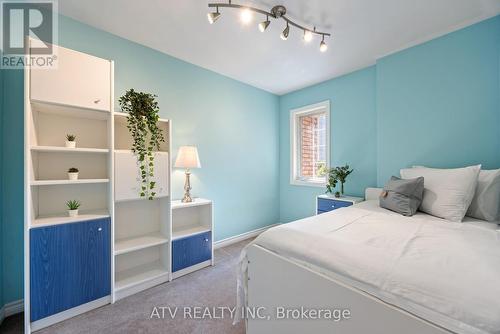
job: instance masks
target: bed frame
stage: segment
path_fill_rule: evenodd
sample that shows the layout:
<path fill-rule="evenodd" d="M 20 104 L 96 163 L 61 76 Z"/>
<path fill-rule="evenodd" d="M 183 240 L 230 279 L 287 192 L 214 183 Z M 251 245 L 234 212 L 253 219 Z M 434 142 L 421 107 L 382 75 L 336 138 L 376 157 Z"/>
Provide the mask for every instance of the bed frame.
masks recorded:
<path fill-rule="evenodd" d="M 375 334 L 436 334 L 453 333 L 363 292 L 269 251 L 257 245 L 253 245 L 248 248 L 248 307 L 262 317 L 246 317 L 247 334 L 276 334 L 283 333 L 292 334 L 296 333 L 317 334 L 324 333 L 333 334 L 362 334 L 366 333 Z M 288 309 L 297 309 L 302 306 L 309 309 L 349 309 L 351 318 L 336 322 L 330 319 L 315 320 L 307 319 L 277 319 L 276 314 L 277 307 L 284 307 Z M 368 188 L 365 195 L 367 199 L 377 198 L 381 190 L 374 188 Z"/>

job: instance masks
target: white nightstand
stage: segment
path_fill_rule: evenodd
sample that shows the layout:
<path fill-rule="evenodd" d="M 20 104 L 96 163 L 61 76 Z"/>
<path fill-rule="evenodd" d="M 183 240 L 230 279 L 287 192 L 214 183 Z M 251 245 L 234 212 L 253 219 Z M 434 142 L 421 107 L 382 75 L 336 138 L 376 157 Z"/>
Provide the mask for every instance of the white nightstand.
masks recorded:
<path fill-rule="evenodd" d="M 345 207 L 348 207 L 361 202 L 364 201 L 364 198 L 358 197 L 344 196 L 340 197 L 336 197 L 328 195 L 318 195 L 316 201 L 316 214 L 319 214 Z"/>

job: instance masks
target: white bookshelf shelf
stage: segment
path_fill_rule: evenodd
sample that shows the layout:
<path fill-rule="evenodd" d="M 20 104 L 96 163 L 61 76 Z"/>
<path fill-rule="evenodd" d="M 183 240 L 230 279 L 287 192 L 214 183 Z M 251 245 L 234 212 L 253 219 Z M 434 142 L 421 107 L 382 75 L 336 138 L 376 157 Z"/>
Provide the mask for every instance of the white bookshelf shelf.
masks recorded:
<path fill-rule="evenodd" d="M 31 185 L 34 186 L 38 186 L 57 185 L 62 185 L 83 184 L 93 184 L 108 183 L 110 179 L 80 179 L 76 180 L 37 180 L 31 181 Z"/>
<path fill-rule="evenodd" d="M 154 233 L 142 236 L 135 237 L 123 239 L 120 239 L 115 242 L 115 247 L 114 254 L 119 255 L 139 250 L 146 248 L 160 245 L 168 243 L 168 239 L 159 232 Z"/>
<path fill-rule="evenodd" d="M 36 217 L 31 223 L 31 228 L 41 227 L 55 225 L 70 223 L 110 217 L 109 211 L 104 210 L 98 210 L 94 211 L 81 211 L 77 217 L 69 217 L 67 213 L 68 212 L 51 215 Z"/>
<path fill-rule="evenodd" d="M 193 225 L 184 226 L 175 228 L 174 228 L 172 232 L 172 239 L 174 240 L 205 232 L 211 231 L 211 226 Z"/>
<path fill-rule="evenodd" d="M 108 149 L 92 148 L 70 148 L 54 146 L 33 146 L 32 145 L 31 150 L 35 152 L 42 152 L 59 153 L 57 152 L 66 153 L 89 153 L 106 154 L 110 152 L 110 150 Z"/>
<path fill-rule="evenodd" d="M 31 99 L 32 110 L 37 111 L 43 113 L 50 114 L 67 117 L 83 118 L 87 119 L 106 120 L 108 119 L 111 113 L 109 111 L 105 110 L 87 108 L 49 102 Z"/>
<path fill-rule="evenodd" d="M 116 121 L 121 121 L 126 122 L 126 118 L 128 117 L 128 113 L 120 112 L 115 111 L 114 113 Z M 158 122 L 167 122 L 170 120 L 166 119 L 159 118 Z"/>
<path fill-rule="evenodd" d="M 119 292 L 125 289 L 128 289 L 134 286 L 145 283 L 152 280 L 157 279 L 164 277 L 168 277 L 168 272 L 159 260 L 154 262 L 145 264 L 126 270 L 116 272 L 115 292 Z"/>
<path fill-rule="evenodd" d="M 178 209 L 197 206 L 208 205 L 212 203 L 212 201 L 207 199 L 199 198 L 194 198 L 192 202 L 186 203 L 184 203 L 180 200 L 176 200 L 172 201 L 172 209 Z"/>

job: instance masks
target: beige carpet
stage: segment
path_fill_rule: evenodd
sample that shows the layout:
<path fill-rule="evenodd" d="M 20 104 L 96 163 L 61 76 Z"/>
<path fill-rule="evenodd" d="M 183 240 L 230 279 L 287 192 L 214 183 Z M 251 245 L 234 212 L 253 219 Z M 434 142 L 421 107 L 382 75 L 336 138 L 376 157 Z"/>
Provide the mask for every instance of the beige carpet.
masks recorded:
<path fill-rule="evenodd" d="M 220 307 L 225 306 L 234 308 L 236 299 L 236 262 L 242 248 L 251 241 L 247 240 L 215 251 L 215 266 L 206 268 L 121 300 L 112 305 L 108 305 L 57 324 L 37 332 L 41 334 L 75 333 L 104 333 L 108 334 L 117 333 L 157 333 L 180 334 L 201 333 L 205 334 L 246 333 L 242 322 L 233 327 L 231 318 L 219 319 L 184 319 L 181 313 L 177 314 L 175 318 L 171 319 L 166 310 L 164 319 L 151 319 L 150 316 L 154 307 L 179 307 L 179 313 L 184 306 Z M 0 327 L 0 333 L 22 333 L 22 314 L 6 318 Z"/>

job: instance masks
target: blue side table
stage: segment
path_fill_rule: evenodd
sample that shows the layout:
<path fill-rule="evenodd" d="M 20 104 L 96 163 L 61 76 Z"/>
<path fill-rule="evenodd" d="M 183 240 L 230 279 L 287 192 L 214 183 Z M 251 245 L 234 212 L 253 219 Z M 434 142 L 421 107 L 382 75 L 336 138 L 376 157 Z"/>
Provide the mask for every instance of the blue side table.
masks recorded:
<path fill-rule="evenodd" d="M 343 196 L 338 198 L 333 196 L 325 195 L 318 195 L 316 201 L 316 215 L 320 214 L 341 208 L 348 207 L 360 202 L 364 201 L 364 198 L 359 197 Z"/>

